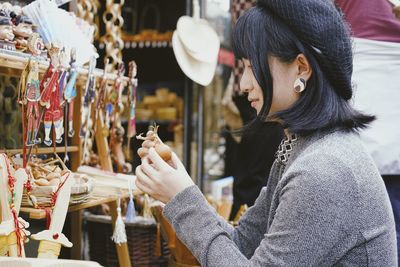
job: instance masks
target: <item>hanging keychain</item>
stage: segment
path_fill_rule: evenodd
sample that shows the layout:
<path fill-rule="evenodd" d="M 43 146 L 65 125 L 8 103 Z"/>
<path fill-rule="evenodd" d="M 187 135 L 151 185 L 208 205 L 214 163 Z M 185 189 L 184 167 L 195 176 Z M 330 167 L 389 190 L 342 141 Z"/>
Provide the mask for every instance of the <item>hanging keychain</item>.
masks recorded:
<path fill-rule="evenodd" d="M 136 102 L 137 93 L 138 79 L 136 78 L 137 72 L 137 66 L 135 61 L 131 61 L 130 63 L 129 61 L 129 70 L 128 97 L 128 101 L 130 109 L 128 125 L 127 136 L 127 144 L 126 148 L 125 155 L 129 161 L 131 159 L 130 146 L 131 138 L 135 136 L 136 134 L 136 118 L 135 114 Z"/>

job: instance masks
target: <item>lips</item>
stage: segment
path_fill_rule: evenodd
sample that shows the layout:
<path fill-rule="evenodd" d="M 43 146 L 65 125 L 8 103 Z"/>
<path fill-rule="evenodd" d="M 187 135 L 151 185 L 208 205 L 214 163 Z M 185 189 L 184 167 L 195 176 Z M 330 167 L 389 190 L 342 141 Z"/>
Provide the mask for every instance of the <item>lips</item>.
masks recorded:
<path fill-rule="evenodd" d="M 254 109 L 255 107 L 256 106 L 258 101 L 260 100 L 258 99 L 248 98 L 248 101 L 251 102 L 251 105 Z"/>

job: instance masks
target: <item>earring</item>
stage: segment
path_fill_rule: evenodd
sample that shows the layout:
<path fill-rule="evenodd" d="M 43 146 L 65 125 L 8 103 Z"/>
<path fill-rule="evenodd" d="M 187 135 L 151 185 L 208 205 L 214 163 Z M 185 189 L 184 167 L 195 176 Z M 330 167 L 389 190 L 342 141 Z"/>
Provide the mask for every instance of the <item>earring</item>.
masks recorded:
<path fill-rule="evenodd" d="M 295 92 L 300 93 L 305 90 L 306 85 L 306 81 L 302 78 L 297 78 L 294 84 L 294 88 Z"/>

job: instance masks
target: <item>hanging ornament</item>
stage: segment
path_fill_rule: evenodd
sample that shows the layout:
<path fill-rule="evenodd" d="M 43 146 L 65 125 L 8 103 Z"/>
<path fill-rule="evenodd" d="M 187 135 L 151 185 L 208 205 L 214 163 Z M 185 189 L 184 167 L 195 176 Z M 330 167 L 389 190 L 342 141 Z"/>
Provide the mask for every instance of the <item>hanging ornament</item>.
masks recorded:
<path fill-rule="evenodd" d="M 53 43 L 49 49 L 49 53 L 51 60 L 50 65 L 41 83 L 41 95 L 40 104 L 45 107 L 44 116 L 43 121 L 44 119 L 45 137 L 44 142 L 47 146 L 51 146 L 52 142 L 50 138 L 50 133 L 53 125 L 55 132 L 56 143 L 62 143 L 63 126 L 62 124 L 63 118 L 63 113 L 61 108 L 60 97 L 59 79 L 60 73 L 59 66 L 60 68 L 60 60 L 59 56 L 60 52 L 60 47 Z"/>
<path fill-rule="evenodd" d="M 127 238 L 126 234 L 125 225 L 122 218 L 121 211 L 120 203 L 120 199 L 118 199 L 117 216 L 117 218 L 115 222 L 114 232 L 113 233 L 112 239 L 116 244 L 120 245 L 127 242 Z"/>
<path fill-rule="evenodd" d="M 72 138 L 74 135 L 73 122 L 74 102 L 74 98 L 75 98 L 77 94 L 76 87 L 76 80 L 78 73 L 76 62 L 76 50 L 73 48 L 71 51 L 70 68 L 69 73 L 69 77 L 68 82 L 64 91 L 64 97 L 67 103 L 68 109 L 68 136 Z"/>
<path fill-rule="evenodd" d="M 135 114 L 136 100 L 137 93 L 138 79 L 136 78 L 137 72 L 137 66 L 135 62 L 136 61 L 133 61 L 129 62 L 129 73 L 128 78 L 129 76 L 128 91 L 128 102 L 130 109 L 128 125 L 127 136 L 127 145 L 126 149 L 125 154 L 128 160 L 130 160 L 130 146 L 131 138 L 136 135 L 136 118 Z"/>
<path fill-rule="evenodd" d="M 135 221 L 136 215 L 135 208 L 133 200 L 133 180 L 129 180 L 128 183 L 128 185 L 130 197 L 128 204 L 126 213 L 125 220 L 127 223 L 131 223 Z"/>
<path fill-rule="evenodd" d="M 83 138 L 83 152 L 82 163 L 88 164 L 90 161 L 90 150 L 89 143 L 90 135 L 93 124 L 91 121 L 91 108 L 94 101 L 95 96 L 96 82 L 94 71 L 96 64 L 96 59 L 92 58 L 89 64 L 88 74 L 88 78 L 84 93 L 83 92 L 82 107 L 82 124 L 80 132 L 80 137 Z"/>

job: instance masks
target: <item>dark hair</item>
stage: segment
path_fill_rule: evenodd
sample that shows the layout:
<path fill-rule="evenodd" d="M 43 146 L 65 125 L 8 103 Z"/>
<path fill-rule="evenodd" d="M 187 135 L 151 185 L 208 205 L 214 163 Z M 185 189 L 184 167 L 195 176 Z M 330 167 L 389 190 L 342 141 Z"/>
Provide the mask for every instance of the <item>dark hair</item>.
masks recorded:
<path fill-rule="evenodd" d="M 291 133 L 306 135 L 316 131 L 335 130 L 333 129 L 355 130 L 366 127 L 376 117 L 363 114 L 353 109 L 350 102 L 339 95 L 327 78 L 318 61 L 318 50 L 300 40 L 281 19 L 262 6 L 256 6 L 245 12 L 238 20 L 233 32 L 233 48 L 235 55 L 238 59 L 247 58 L 251 63 L 255 77 L 263 91 L 264 104 L 255 121 L 265 121 L 271 118 L 279 118 L 283 127 L 288 129 Z M 272 78 L 267 60 L 268 56 L 275 56 L 283 62 L 291 63 L 301 52 L 308 59 L 313 72 L 307 83 L 306 90 L 302 92 L 299 100 L 286 110 L 280 111 L 268 117 L 273 95 L 273 87 Z M 252 128 L 250 123 L 247 128 Z"/>

